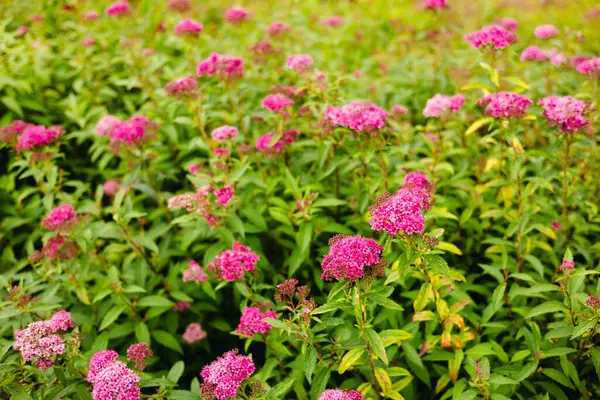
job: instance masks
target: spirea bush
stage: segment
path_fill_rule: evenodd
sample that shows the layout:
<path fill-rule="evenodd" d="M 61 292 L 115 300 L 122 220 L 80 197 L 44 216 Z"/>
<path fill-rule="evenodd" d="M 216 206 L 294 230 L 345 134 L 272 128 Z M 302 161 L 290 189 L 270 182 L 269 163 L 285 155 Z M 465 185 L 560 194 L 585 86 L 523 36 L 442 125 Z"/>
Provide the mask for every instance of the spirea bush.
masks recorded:
<path fill-rule="evenodd" d="M 242 4 L 213 0 L 51 0 L 3 2 L 0 14 L 0 398 L 24 400 L 251 399 L 347 400 L 600 399 L 600 156 L 598 139 L 600 90 L 600 11 L 592 1 L 342 0 L 253 0 Z"/>

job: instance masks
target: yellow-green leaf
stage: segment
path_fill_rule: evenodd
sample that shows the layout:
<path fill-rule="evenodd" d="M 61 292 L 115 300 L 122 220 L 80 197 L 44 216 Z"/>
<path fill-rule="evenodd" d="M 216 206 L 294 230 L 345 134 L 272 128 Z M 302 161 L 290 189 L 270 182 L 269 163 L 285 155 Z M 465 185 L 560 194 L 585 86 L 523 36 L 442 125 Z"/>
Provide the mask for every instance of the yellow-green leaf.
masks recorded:
<path fill-rule="evenodd" d="M 347 352 L 343 357 L 341 361 L 338 370 L 338 374 L 342 374 L 353 366 L 360 358 L 365 351 L 365 348 L 356 348 Z"/>

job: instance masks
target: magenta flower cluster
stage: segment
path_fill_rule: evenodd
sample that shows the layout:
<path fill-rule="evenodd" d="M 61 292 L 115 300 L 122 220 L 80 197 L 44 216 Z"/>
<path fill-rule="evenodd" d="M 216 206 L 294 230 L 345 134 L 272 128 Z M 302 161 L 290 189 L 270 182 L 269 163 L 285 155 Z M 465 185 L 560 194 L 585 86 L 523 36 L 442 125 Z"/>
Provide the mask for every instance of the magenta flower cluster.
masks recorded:
<path fill-rule="evenodd" d="M 113 350 L 104 350 L 94 354 L 90 360 L 86 380 L 92 384 L 92 396 L 93 400 L 138 400 L 140 397 L 140 390 L 137 384 L 140 380 L 139 376 L 132 371 L 123 362 L 117 361 L 118 353 Z"/>
<path fill-rule="evenodd" d="M 297 55 L 292 55 L 287 58 L 285 63 L 286 67 L 300 73 L 305 72 L 312 68 L 314 62 L 313 58 L 309 55 L 305 54 L 295 54 Z"/>
<path fill-rule="evenodd" d="M 447 1 L 445 0 L 423 0 L 423 4 L 426 9 L 443 9 L 448 7 Z"/>
<path fill-rule="evenodd" d="M 450 96 L 438 94 L 432 98 L 428 100 L 422 114 L 426 117 L 440 117 L 450 112 L 457 112 L 461 109 L 465 102 L 464 96 L 457 94 L 453 96 Z"/>
<path fill-rule="evenodd" d="M 238 24 L 243 22 L 248 19 L 249 19 L 250 15 L 248 11 L 242 8 L 236 7 L 238 8 L 232 8 L 226 11 L 225 15 L 225 19 L 234 24 Z"/>
<path fill-rule="evenodd" d="M 201 340 L 206 337 L 206 332 L 203 331 L 201 325 L 198 323 L 192 323 L 187 326 L 185 331 L 182 336 L 183 340 L 188 344 L 192 344 Z"/>
<path fill-rule="evenodd" d="M 143 342 L 139 343 L 133 344 L 127 349 L 127 359 L 135 364 L 135 368 L 140 371 L 144 370 L 146 366 L 145 360 L 153 355 L 153 351 L 149 348 L 148 343 Z"/>
<path fill-rule="evenodd" d="M 201 390 L 208 399 L 210 395 L 219 400 L 229 399 L 236 396 L 242 382 L 250 377 L 255 372 L 255 366 L 252 360 L 248 357 L 240 355 L 235 351 L 228 351 L 212 363 L 203 368 L 200 375 L 203 381 Z"/>
<path fill-rule="evenodd" d="M 364 267 L 377 265 L 380 261 L 380 254 L 383 249 L 375 240 L 366 238 L 359 235 L 353 236 L 348 236 L 338 235 L 331 240 L 329 253 L 323 257 L 322 268 L 323 272 L 321 278 L 325 280 L 342 279 L 347 279 L 351 281 L 355 281 L 363 277 L 364 271 Z"/>
<path fill-rule="evenodd" d="M 178 35 L 197 36 L 202 32 L 204 28 L 202 24 L 192 19 L 184 19 L 176 25 L 174 29 L 174 33 Z"/>
<path fill-rule="evenodd" d="M 213 193 L 216 197 L 215 203 L 219 205 L 225 206 L 230 202 L 234 195 L 234 190 L 232 186 L 226 186 L 224 187 L 219 189 L 215 189 Z"/>
<path fill-rule="evenodd" d="M 290 31 L 291 30 L 291 26 L 283 22 L 273 22 L 267 29 L 267 33 L 271 36 L 276 36 Z"/>
<path fill-rule="evenodd" d="M 594 57 L 586 60 L 583 60 L 577 64 L 576 68 L 579 73 L 584 74 L 596 75 L 600 75 L 600 57 Z"/>
<path fill-rule="evenodd" d="M 170 82 L 165 85 L 165 89 L 168 95 L 173 97 L 177 97 L 188 96 L 194 94 L 197 90 L 198 86 L 196 78 L 192 76 L 187 77 L 176 80 Z"/>
<path fill-rule="evenodd" d="M 214 260 L 209 264 L 208 269 L 211 272 L 215 272 L 218 280 L 234 281 L 243 277 L 245 271 L 251 272 L 254 271 L 256 263 L 259 261 L 259 256 L 248 247 L 244 246 L 235 240 L 233 243 L 232 249 L 225 251 L 216 256 Z"/>
<path fill-rule="evenodd" d="M 130 6 L 127 0 L 118 0 L 107 7 L 105 11 L 106 15 L 113 16 L 122 16 L 130 12 Z"/>
<path fill-rule="evenodd" d="M 371 132 L 384 127 L 388 115 L 385 110 L 369 102 L 353 102 L 338 108 L 333 107 L 329 107 L 324 111 L 325 120 L 335 126 L 341 126 L 346 127 L 357 132 Z"/>
<path fill-rule="evenodd" d="M 529 46 L 521 53 L 520 58 L 521 61 L 544 61 L 548 59 L 548 54 L 543 50 L 536 46 Z"/>
<path fill-rule="evenodd" d="M 271 155 L 282 153 L 286 147 L 292 144 L 296 140 L 299 135 L 299 131 L 291 129 L 285 131 L 281 137 L 276 141 L 272 143 L 277 134 L 273 133 L 268 133 L 258 138 L 255 145 L 256 149 L 261 152 Z"/>
<path fill-rule="evenodd" d="M 274 112 L 281 112 L 287 108 L 292 106 L 295 102 L 287 96 L 277 93 L 275 94 L 268 95 L 262 100 L 261 105 L 262 107 Z"/>
<path fill-rule="evenodd" d="M 517 36 L 510 31 L 499 25 L 492 25 L 481 28 L 481 30 L 465 35 L 465 40 L 471 43 L 472 46 L 479 49 L 483 47 L 485 48 L 490 47 L 494 49 L 502 49 L 508 47 L 508 46 L 517 42 Z"/>
<path fill-rule="evenodd" d="M 522 95 L 511 92 L 500 92 L 483 96 L 477 103 L 477 105 L 485 107 L 485 113 L 486 115 L 498 118 L 522 118 L 526 116 L 526 109 L 533 103 L 530 99 Z"/>
<path fill-rule="evenodd" d="M 42 125 L 24 124 L 23 126 L 22 133 L 18 138 L 16 148 L 17 151 L 30 150 L 36 147 L 40 147 L 52 143 L 54 139 L 64 134 L 64 130 L 58 126 L 54 126 L 47 128 Z"/>
<path fill-rule="evenodd" d="M 415 233 L 422 233 L 424 230 L 425 218 L 424 220 L 423 210 L 429 210 L 430 206 L 429 200 L 431 196 L 428 191 L 420 188 L 407 186 L 402 188 L 393 195 L 384 195 L 377 199 L 376 203 L 370 208 L 371 219 L 370 224 L 371 228 L 377 231 L 385 231 L 393 237 L 400 232 L 404 232 L 408 235 Z"/>
<path fill-rule="evenodd" d="M 259 307 L 254 306 L 252 307 L 248 307 L 244 310 L 240 319 L 240 323 L 236 329 L 236 334 L 246 336 L 251 338 L 257 333 L 267 333 L 271 330 L 271 325 L 263 320 L 267 318 L 277 319 L 277 314 L 271 310 L 267 310 L 263 313 Z"/>
<path fill-rule="evenodd" d="M 224 125 L 214 129 L 211 133 L 211 137 L 215 140 L 220 143 L 228 139 L 232 139 L 237 137 L 239 132 L 236 127 Z"/>
<path fill-rule="evenodd" d="M 320 395 L 319 400 L 364 400 L 364 395 L 357 390 L 327 389 Z"/>
<path fill-rule="evenodd" d="M 193 260 L 188 262 L 188 267 L 183 273 L 183 281 L 186 282 L 193 281 L 199 283 L 204 282 L 208 280 L 208 276 L 197 262 Z"/>
<path fill-rule="evenodd" d="M 555 125 L 564 132 L 568 133 L 572 133 L 589 124 L 589 121 L 585 118 L 584 113 L 588 110 L 588 105 L 584 101 L 576 99 L 571 96 L 548 96 L 539 100 L 537 104 L 543 106 L 543 114 L 547 119 L 551 125 Z"/>
<path fill-rule="evenodd" d="M 99 120 L 96 126 L 96 132 L 102 136 L 108 135 L 112 143 L 137 144 L 146 139 L 149 130 L 155 127 L 155 124 L 150 121 L 146 116 L 136 116 L 124 121 L 120 121 L 118 118 L 108 115 Z"/>
<path fill-rule="evenodd" d="M 197 69 L 197 76 L 201 77 L 205 75 L 210 76 L 216 75 L 223 79 L 241 78 L 244 74 L 244 63 L 243 59 L 227 55 L 216 53 L 212 53 L 207 59 L 198 64 Z"/>
<path fill-rule="evenodd" d="M 429 191 L 432 185 L 428 178 L 421 172 L 410 172 L 405 176 L 404 180 L 403 187 L 407 188 L 410 187 L 414 187 L 428 191 Z"/>
<path fill-rule="evenodd" d="M 547 25 L 540 25 L 535 28 L 534 33 L 535 37 L 542 39 L 545 39 L 557 36 L 559 34 L 559 30 L 553 25 L 545 24 Z"/>
<path fill-rule="evenodd" d="M 72 205 L 68 204 L 62 204 L 51 211 L 48 216 L 41 220 L 41 224 L 42 228 L 49 231 L 64 230 L 68 229 L 73 226 L 76 221 L 76 213 Z"/>

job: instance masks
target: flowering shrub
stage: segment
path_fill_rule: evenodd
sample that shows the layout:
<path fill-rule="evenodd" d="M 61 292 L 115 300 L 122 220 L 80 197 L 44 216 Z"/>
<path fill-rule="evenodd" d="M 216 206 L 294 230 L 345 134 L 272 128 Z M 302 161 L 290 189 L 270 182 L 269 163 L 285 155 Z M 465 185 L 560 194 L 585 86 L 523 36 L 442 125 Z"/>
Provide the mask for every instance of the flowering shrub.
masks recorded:
<path fill-rule="evenodd" d="M 247 1 L 236 4 L 213 0 L 4 1 L 1 8 L 0 142 L 0 399 L 136 400 L 241 399 L 359 400 L 368 399 L 600 399 L 600 211 L 600 144 L 598 140 L 600 89 L 599 11 L 590 2 L 417 0 L 413 1 Z"/>

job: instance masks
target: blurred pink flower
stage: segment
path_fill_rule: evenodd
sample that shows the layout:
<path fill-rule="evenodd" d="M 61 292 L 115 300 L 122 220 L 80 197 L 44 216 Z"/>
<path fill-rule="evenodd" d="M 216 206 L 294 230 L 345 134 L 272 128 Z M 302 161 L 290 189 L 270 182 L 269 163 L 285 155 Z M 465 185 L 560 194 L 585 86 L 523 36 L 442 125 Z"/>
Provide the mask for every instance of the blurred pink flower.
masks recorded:
<path fill-rule="evenodd" d="M 283 95 L 279 94 L 271 94 L 273 95 L 268 95 L 262 100 L 261 105 L 262 107 L 274 112 L 280 112 L 294 104 L 293 100 Z"/>
<path fill-rule="evenodd" d="M 206 337 L 206 333 L 202 329 L 201 325 L 198 323 L 192 323 L 187 326 L 185 331 L 182 336 L 183 340 L 188 344 L 192 344 L 201 340 Z"/>
<path fill-rule="evenodd" d="M 478 48 L 485 47 L 483 48 L 490 47 L 496 49 L 502 49 L 507 47 L 512 44 L 517 42 L 517 36 L 510 31 L 499 25 L 490 25 L 482 28 L 481 30 L 465 35 L 465 40 L 469 41 L 473 47 Z"/>
<path fill-rule="evenodd" d="M 286 63 L 286 68 L 295 70 L 295 71 L 300 73 L 305 72 L 312 68 L 314 62 L 313 58 L 309 55 L 305 54 L 295 54 L 297 55 L 292 55 L 287 58 Z"/>
<path fill-rule="evenodd" d="M 584 101 L 578 100 L 571 96 L 548 96 L 539 100 L 537 104 L 542 106 L 544 110 L 543 114 L 547 119 L 550 124 L 556 126 L 564 132 L 568 133 L 572 133 L 589 124 L 589 121 L 584 117 L 584 113 L 588 110 L 588 106 Z"/>
<path fill-rule="evenodd" d="M 62 230 L 67 230 L 71 228 L 77 221 L 76 217 L 77 215 L 72 205 L 68 204 L 62 204 L 51 211 L 48 216 L 44 218 L 41 222 L 42 228 L 49 231 Z"/>
<path fill-rule="evenodd" d="M 273 22 L 267 29 L 267 33 L 271 36 L 276 36 L 290 31 L 291 30 L 291 26 L 283 22 Z"/>
<path fill-rule="evenodd" d="M 115 126 L 117 126 L 121 121 L 120 119 L 112 115 L 106 115 L 97 122 L 96 127 L 96 133 L 101 136 L 109 134 Z"/>
<path fill-rule="evenodd" d="M 505 17 L 500 19 L 499 24 L 503 27 L 508 30 L 513 31 L 517 30 L 519 25 L 517 20 L 515 18 Z"/>
<path fill-rule="evenodd" d="M 535 37 L 543 39 L 550 38 L 558 35 L 559 34 L 559 30 L 553 25 L 552 25 L 546 24 L 548 25 L 540 25 L 535 28 L 534 33 Z"/>
<path fill-rule="evenodd" d="M 447 113 L 452 112 L 459 112 L 465 102 L 464 96 L 457 94 L 453 96 L 450 96 L 438 94 L 432 98 L 428 100 L 422 114 L 426 117 L 440 117 Z"/>
<path fill-rule="evenodd" d="M 244 76 L 244 63 L 243 59 L 228 55 L 224 55 L 217 53 L 213 53 L 205 60 L 198 64 L 197 71 L 197 76 L 201 77 L 201 76 L 206 75 L 210 76 L 217 75 L 224 79 L 238 78 Z"/>
<path fill-rule="evenodd" d="M 211 137 L 218 142 L 221 143 L 228 139 L 232 139 L 237 137 L 239 132 L 237 128 L 232 126 L 225 125 L 214 129 L 211 133 Z"/>
<path fill-rule="evenodd" d="M 186 282 L 193 281 L 197 283 L 205 282 L 208 280 L 208 276 L 197 262 L 192 260 L 188 263 L 188 267 L 183 273 L 183 281 Z"/>
<path fill-rule="evenodd" d="M 483 96 L 477 103 L 477 105 L 485 107 L 485 114 L 491 116 L 498 118 L 522 118 L 526 116 L 526 109 L 533 103 L 530 99 L 522 95 L 511 92 L 500 92 Z"/>
<path fill-rule="evenodd" d="M 195 20 L 189 19 L 184 19 L 175 26 L 174 30 L 175 34 L 181 35 L 196 36 L 203 31 L 203 25 Z"/>
<path fill-rule="evenodd" d="M 338 27 L 344 24 L 345 21 L 343 17 L 339 16 L 331 16 L 321 21 L 322 25 L 329 27 Z"/>
<path fill-rule="evenodd" d="M 118 0 L 107 7 L 105 11 L 106 15 L 113 16 L 121 16 L 127 14 L 130 10 L 130 6 L 127 0 Z"/>
<path fill-rule="evenodd" d="M 448 7 L 447 1 L 445 0 L 423 0 L 424 7 L 427 9 L 443 9 Z"/>
<path fill-rule="evenodd" d="M 184 12 L 190 10 L 192 7 L 190 0 L 170 0 L 167 5 L 167 8 L 172 11 Z"/>
<path fill-rule="evenodd" d="M 370 133 L 382 128 L 385 126 L 385 121 L 387 118 L 387 112 L 381 108 L 372 103 L 366 102 L 353 102 L 337 108 L 333 107 L 329 107 L 325 110 L 324 115 L 326 121 L 335 126 L 341 126 L 346 127 L 357 132 L 366 132 Z"/>
<path fill-rule="evenodd" d="M 270 324 L 263 321 L 266 318 L 277 319 L 277 315 L 274 311 L 268 310 L 262 313 L 259 307 L 246 307 L 244 310 L 240 319 L 240 323 L 236 329 L 236 334 L 252 338 L 257 333 L 261 333 L 265 334 L 269 332 L 271 328 Z"/>
<path fill-rule="evenodd" d="M 198 88 L 196 77 L 191 76 L 175 80 L 170 82 L 165 85 L 165 89 L 169 96 L 176 97 L 181 97 L 193 95 L 197 90 L 197 86 Z"/>
<path fill-rule="evenodd" d="M 225 19 L 234 24 L 238 24 L 243 22 L 250 18 L 250 16 L 249 12 L 242 8 L 237 7 L 239 8 L 232 8 L 228 10 L 225 14 Z"/>

